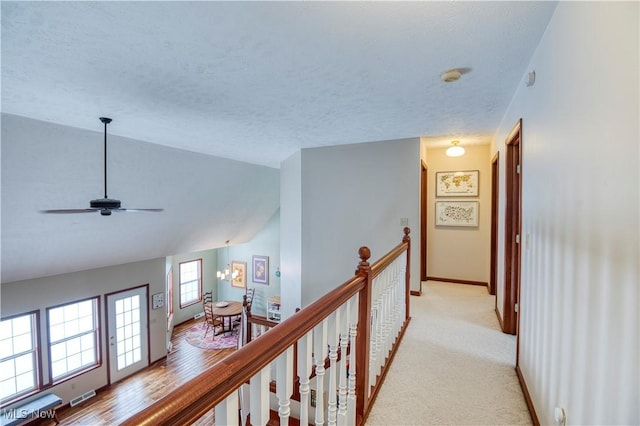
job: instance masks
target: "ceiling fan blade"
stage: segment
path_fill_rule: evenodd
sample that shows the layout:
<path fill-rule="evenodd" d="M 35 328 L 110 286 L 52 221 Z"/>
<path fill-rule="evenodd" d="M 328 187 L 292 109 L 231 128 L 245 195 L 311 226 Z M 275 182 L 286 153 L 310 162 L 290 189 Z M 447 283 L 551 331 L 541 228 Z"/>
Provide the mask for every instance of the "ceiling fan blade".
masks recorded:
<path fill-rule="evenodd" d="M 164 209 L 158 208 L 136 209 L 122 208 L 120 209 L 115 209 L 112 211 L 123 212 L 160 212 L 164 211 Z"/>
<path fill-rule="evenodd" d="M 99 211 L 100 210 L 94 209 L 52 209 L 48 210 L 43 210 L 39 211 L 42 213 L 63 214 L 86 213 L 91 213 Z"/>

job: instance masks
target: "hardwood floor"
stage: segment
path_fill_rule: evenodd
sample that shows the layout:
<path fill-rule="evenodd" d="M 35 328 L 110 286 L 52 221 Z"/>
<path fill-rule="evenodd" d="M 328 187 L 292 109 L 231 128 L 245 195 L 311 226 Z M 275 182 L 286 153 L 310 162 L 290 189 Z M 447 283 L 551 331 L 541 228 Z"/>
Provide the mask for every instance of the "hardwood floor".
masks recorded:
<path fill-rule="evenodd" d="M 158 361 L 142 371 L 131 376 L 97 393 L 95 397 L 74 407 L 62 408 L 58 413 L 61 425 L 112 425 L 120 423 L 165 395 L 236 350 L 234 349 L 210 350 L 200 349 L 187 343 L 184 338 L 186 330 L 195 324 L 193 320 L 175 327 L 172 339 L 173 349 L 164 360 Z M 204 417 L 195 424 L 213 424 L 213 414 Z"/>

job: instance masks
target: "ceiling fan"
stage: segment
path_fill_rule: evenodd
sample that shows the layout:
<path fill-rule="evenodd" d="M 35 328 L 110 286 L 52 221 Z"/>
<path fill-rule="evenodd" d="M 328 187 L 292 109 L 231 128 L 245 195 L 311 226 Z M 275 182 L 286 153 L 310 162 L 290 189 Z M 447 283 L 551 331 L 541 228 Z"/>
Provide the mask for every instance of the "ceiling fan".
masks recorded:
<path fill-rule="evenodd" d="M 116 199 L 109 199 L 107 193 L 107 126 L 113 119 L 105 117 L 100 117 L 100 120 L 104 125 L 104 198 L 91 200 L 90 203 L 90 208 L 82 209 L 62 209 L 42 210 L 43 213 L 65 214 L 78 213 L 85 213 L 100 212 L 101 215 L 108 216 L 112 214 L 112 212 L 160 212 L 164 210 L 159 208 L 141 209 L 129 209 L 121 208 L 121 201 Z"/>

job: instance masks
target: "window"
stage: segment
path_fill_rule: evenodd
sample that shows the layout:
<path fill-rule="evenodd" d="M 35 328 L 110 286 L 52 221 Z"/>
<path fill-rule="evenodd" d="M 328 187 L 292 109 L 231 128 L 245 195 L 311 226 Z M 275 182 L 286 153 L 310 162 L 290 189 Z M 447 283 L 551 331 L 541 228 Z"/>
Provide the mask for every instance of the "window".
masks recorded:
<path fill-rule="evenodd" d="M 98 351 L 98 324 L 97 317 L 98 297 L 47 309 L 49 336 L 49 356 L 51 368 L 51 380 L 58 381 L 82 371 L 87 370 L 99 364 Z"/>
<path fill-rule="evenodd" d="M 202 300 L 202 278 L 201 274 L 202 268 L 202 259 L 180 263 L 179 267 L 180 293 L 180 307 L 182 308 L 198 302 Z"/>
<path fill-rule="evenodd" d="M 38 361 L 36 339 L 36 326 L 38 318 L 37 312 L 1 319 L 0 324 L 0 398 L 3 403 L 14 399 L 39 388 Z"/>

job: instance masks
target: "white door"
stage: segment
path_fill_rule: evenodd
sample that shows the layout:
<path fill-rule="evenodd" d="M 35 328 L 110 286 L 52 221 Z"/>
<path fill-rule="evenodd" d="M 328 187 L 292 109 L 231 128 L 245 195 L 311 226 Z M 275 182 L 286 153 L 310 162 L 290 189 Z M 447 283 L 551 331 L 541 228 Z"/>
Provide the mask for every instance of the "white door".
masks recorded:
<path fill-rule="evenodd" d="M 148 288 L 144 286 L 114 294 L 107 295 L 107 303 L 109 354 L 110 376 L 111 383 L 116 382 L 140 370 L 149 364 L 148 347 L 148 326 L 147 322 Z"/>

